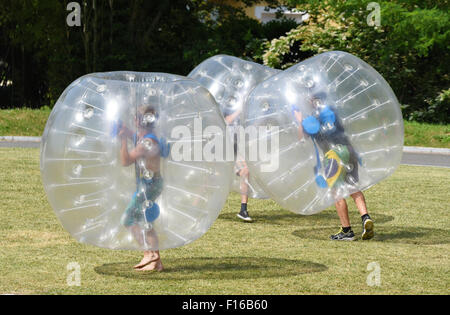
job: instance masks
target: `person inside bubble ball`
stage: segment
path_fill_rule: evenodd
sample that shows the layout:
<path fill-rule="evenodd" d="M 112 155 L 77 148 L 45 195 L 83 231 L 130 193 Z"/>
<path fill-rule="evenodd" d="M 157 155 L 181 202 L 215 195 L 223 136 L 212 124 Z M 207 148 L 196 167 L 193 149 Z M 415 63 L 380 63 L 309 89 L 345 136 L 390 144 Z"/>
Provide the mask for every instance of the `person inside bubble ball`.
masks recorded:
<path fill-rule="evenodd" d="M 309 100 L 312 106 L 314 114 L 305 118 L 297 106 L 292 106 L 292 111 L 298 123 L 298 135 L 301 140 L 306 135 L 310 136 L 313 141 L 316 153 L 317 164 L 315 168 L 316 180 L 317 185 L 322 188 L 332 187 L 335 192 L 341 185 L 347 184 L 353 186 L 359 181 L 358 172 L 358 166 L 361 162 L 358 156 L 345 133 L 343 126 L 341 125 L 334 109 L 326 104 L 326 93 L 319 92 L 312 95 Z M 341 223 L 341 227 L 338 233 L 330 236 L 330 240 L 346 240 L 351 241 L 355 240 L 355 235 L 351 227 L 348 211 L 348 207 L 345 199 L 341 199 L 334 203 Z M 362 239 L 365 240 L 371 239 L 374 235 L 374 224 L 368 213 L 364 195 L 360 190 L 351 195 L 360 213 L 363 227 Z M 322 165 L 317 146 L 326 154 Z"/>
<path fill-rule="evenodd" d="M 249 184 L 248 186 L 249 172 L 248 167 L 245 161 L 245 159 L 238 154 L 238 141 L 237 128 L 234 130 L 232 130 L 234 146 L 234 153 L 236 161 L 235 166 L 235 174 L 240 177 L 241 208 L 239 213 L 237 215 L 239 218 L 247 222 L 251 222 L 252 218 L 250 217 L 247 209 L 248 199 L 248 194 Z M 239 116 L 242 110 L 236 110 L 236 111 L 225 114 L 225 121 L 229 127 L 235 126 L 236 128 L 240 126 L 237 124 L 233 124 Z"/>
<path fill-rule="evenodd" d="M 154 128 L 158 117 L 156 110 L 153 106 L 147 106 L 143 105 L 138 110 L 135 119 L 137 133 L 134 133 L 124 125 L 120 126 L 119 135 L 121 142 L 120 158 L 123 166 L 128 166 L 135 163 L 136 181 L 137 189 L 133 196 L 122 217 L 121 221 L 123 225 L 129 229 L 136 240 L 141 246 L 155 249 L 158 248 L 158 237 L 151 223 L 159 217 L 159 207 L 155 201 L 161 193 L 163 189 L 163 180 L 160 173 L 161 145 L 160 140 L 156 137 Z M 163 267 L 160 255 L 159 250 L 146 250 L 140 263 L 134 266 L 135 270 L 148 271 L 153 270 L 162 271 Z M 134 149 L 128 152 L 127 143 L 130 138 L 134 143 Z"/>

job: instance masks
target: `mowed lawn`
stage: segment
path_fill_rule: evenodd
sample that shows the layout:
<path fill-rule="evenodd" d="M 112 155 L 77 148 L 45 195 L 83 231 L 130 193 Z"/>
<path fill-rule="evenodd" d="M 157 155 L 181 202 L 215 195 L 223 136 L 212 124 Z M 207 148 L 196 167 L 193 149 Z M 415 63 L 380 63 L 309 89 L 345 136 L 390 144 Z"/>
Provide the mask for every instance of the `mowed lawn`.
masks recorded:
<path fill-rule="evenodd" d="M 166 269 L 163 273 L 140 273 L 130 269 L 140 258 L 140 252 L 105 250 L 75 242 L 59 224 L 48 203 L 41 183 L 39 167 L 39 151 L 35 149 L 2 149 L 0 155 L 0 294 L 448 294 L 450 286 L 450 230 L 449 226 L 450 192 L 450 169 L 427 167 L 401 166 L 392 177 L 368 190 L 366 195 L 371 215 L 375 219 L 376 235 L 372 241 L 332 242 L 327 237 L 338 229 L 338 219 L 332 208 L 313 216 L 300 216 L 281 209 L 275 202 L 251 200 L 249 209 L 255 223 L 240 223 L 235 215 L 240 203 L 238 194 L 231 195 L 219 218 L 203 237 L 188 246 L 161 252 Z M 77 262 L 81 268 L 81 286 L 67 286 L 67 264 Z M 356 233 L 361 234 L 360 220 L 354 205 L 350 203 L 351 218 Z M 370 263 L 379 266 L 380 285 L 368 286 L 367 279 L 374 279 Z"/>

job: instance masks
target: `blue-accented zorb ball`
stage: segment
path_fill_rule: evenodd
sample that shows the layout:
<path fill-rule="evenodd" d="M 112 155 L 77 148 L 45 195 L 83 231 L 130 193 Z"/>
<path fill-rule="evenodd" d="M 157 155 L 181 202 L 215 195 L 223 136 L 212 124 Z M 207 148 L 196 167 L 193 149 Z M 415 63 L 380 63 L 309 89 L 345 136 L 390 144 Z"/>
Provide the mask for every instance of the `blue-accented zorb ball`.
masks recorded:
<path fill-rule="evenodd" d="M 402 154 L 404 135 L 402 115 L 398 100 L 388 84 L 377 71 L 360 59 L 348 53 L 336 51 L 321 54 L 299 63 L 259 84 L 250 94 L 245 107 L 244 118 L 244 126 L 264 127 L 268 132 L 258 134 L 257 139 L 248 142 L 249 150 L 254 150 L 268 141 L 278 141 L 277 149 L 272 150 L 265 159 L 248 161 L 250 172 L 257 176 L 258 184 L 276 201 L 283 207 L 300 214 L 314 214 L 355 192 L 364 190 L 391 175 L 400 163 Z M 270 162 L 279 167 L 269 169 L 262 167 Z"/>
<path fill-rule="evenodd" d="M 225 55 L 217 55 L 207 59 L 194 68 L 188 76 L 198 82 L 209 90 L 214 97 L 230 130 L 231 137 L 235 139 L 235 149 L 236 151 L 240 139 L 233 134 L 238 133 L 238 127 L 242 125 L 242 113 L 245 102 L 248 96 L 255 86 L 272 76 L 280 71 L 256 63 L 231 56 Z M 263 199 L 268 198 L 266 194 L 254 179 L 251 172 L 247 178 L 234 176 L 232 187 L 234 191 L 249 195 L 249 197 Z M 237 173 L 244 167 L 242 161 L 245 161 L 245 157 L 240 158 L 236 157 L 237 162 L 235 168 L 235 173 Z M 244 180 L 247 185 L 242 185 Z"/>
<path fill-rule="evenodd" d="M 78 241 L 109 249 L 154 250 L 172 248 L 188 244 L 203 235 L 216 219 L 227 198 L 233 163 L 203 155 L 203 148 L 214 139 L 225 139 L 225 124 L 213 97 L 204 87 L 192 80 L 181 76 L 159 73 L 112 72 L 89 74 L 78 79 L 65 90 L 51 112 L 42 139 L 40 164 L 43 183 L 49 201 L 63 227 Z"/>

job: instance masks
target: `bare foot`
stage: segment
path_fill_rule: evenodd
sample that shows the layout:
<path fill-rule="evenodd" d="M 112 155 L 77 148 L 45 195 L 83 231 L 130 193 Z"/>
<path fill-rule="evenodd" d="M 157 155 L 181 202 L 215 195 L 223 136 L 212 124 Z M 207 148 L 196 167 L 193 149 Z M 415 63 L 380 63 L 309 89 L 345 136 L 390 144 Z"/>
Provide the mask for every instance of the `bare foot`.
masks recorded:
<path fill-rule="evenodd" d="M 140 271 L 156 271 L 160 272 L 164 270 L 164 268 L 160 259 L 156 261 L 154 261 L 143 267 L 136 270 Z"/>
<path fill-rule="evenodd" d="M 160 257 L 158 253 L 148 253 L 150 254 L 145 254 L 141 262 L 133 267 L 134 269 L 138 269 L 143 267 L 153 262 L 160 260 Z"/>

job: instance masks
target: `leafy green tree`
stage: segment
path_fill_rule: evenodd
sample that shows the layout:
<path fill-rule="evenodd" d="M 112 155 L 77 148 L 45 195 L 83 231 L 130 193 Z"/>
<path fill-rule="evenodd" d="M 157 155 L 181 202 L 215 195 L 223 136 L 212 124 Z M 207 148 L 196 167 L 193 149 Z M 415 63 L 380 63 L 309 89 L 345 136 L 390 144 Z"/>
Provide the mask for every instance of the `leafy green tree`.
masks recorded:
<path fill-rule="evenodd" d="M 304 24 L 292 30 L 286 35 L 267 43 L 263 59 L 265 64 L 275 67 L 286 68 L 312 55 L 331 50 L 341 50 L 349 52 L 361 58 L 370 64 L 382 74 L 393 88 L 400 101 L 404 106 L 404 114 L 406 118 L 419 117 L 416 113 L 428 110 L 426 99 L 434 99 L 441 91 L 449 88 L 449 63 L 450 23 L 448 1 L 418 1 L 412 0 L 378 1 L 381 11 L 381 26 L 368 25 L 367 16 L 371 11 L 367 10 L 370 0 L 298 1 L 293 0 L 288 2 L 310 14 L 310 19 Z M 439 111 L 435 111 L 433 121 L 448 122 L 450 118 L 447 106 L 440 106 Z"/>
<path fill-rule="evenodd" d="M 259 2 L 255 0 L 247 0 L 235 1 L 242 6 L 230 6 L 222 1 L 184 0 L 83 0 L 76 1 L 81 5 L 81 26 L 68 27 L 66 17 L 70 12 L 66 10 L 69 0 L 1 0 L 0 8 L 0 107 L 36 107 L 53 104 L 66 86 L 78 77 L 91 72 L 123 70 L 168 72 L 185 75 L 200 62 L 212 55 L 222 53 L 248 58 L 262 52 L 259 45 L 262 41 L 283 34 L 275 32 L 271 34 L 257 21 L 245 15 L 243 7 Z M 277 30 L 285 32 L 292 27 L 283 25 Z M 278 7 L 278 1 L 270 0 L 271 6 Z"/>

